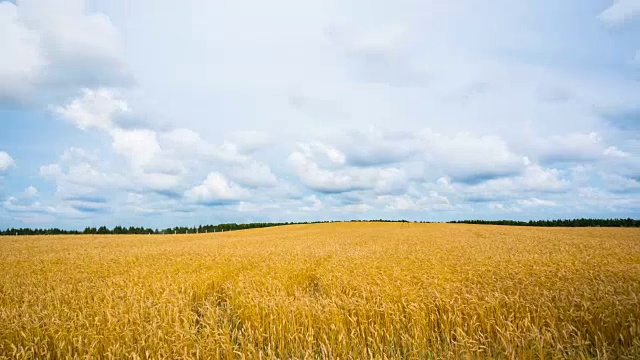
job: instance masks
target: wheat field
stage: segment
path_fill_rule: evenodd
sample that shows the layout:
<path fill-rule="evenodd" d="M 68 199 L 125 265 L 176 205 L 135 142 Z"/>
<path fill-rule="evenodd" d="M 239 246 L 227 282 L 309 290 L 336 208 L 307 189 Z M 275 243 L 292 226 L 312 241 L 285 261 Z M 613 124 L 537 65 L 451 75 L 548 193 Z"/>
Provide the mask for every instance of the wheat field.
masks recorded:
<path fill-rule="evenodd" d="M 444 224 L 336 223 L 288 226 L 223 233 L 191 235 L 104 235 L 0 237 L 0 358 L 332 358 L 339 359 L 520 358 L 640 358 L 640 229 L 604 228 L 531 228 Z"/>

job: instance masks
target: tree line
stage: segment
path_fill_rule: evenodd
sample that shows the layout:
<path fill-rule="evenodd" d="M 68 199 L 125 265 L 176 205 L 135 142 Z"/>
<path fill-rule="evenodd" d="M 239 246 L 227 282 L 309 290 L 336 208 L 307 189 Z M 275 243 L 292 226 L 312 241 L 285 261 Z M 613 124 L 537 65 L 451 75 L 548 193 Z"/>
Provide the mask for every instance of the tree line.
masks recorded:
<path fill-rule="evenodd" d="M 0 236 L 5 235 L 63 235 L 86 234 L 112 234 L 116 235 L 123 234 L 183 234 L 206 233 L 222 232 L 287 225 L 338 222 L 340 221 L 314 221 L 312 222 L 267 222 L 245 223 L 226 223 L 214 225 L 204 225 L 189 227 L 174 227 L 162 229 L 130 226 L 131 227 L 117 226 L 110 228 L 105 226 L 95 227 L 87 227 L 83 230 L 68 230 L 57 228 L 8 228 L 5 230 L 0 230 Z"/>
<path fill-rule="evenodd" d="M 523 226 L 554 227 L 640 227 L 640 220 L 637 220 L 629 218 L 600 219 L 592 218 L 582 218 L 578 219 L 566 219 L 544 220 L 517 221 L 511 220 L 472 220 L 450 221 L 449 223 L 479 224 L 494 225 Z"/>
<path fill-rule="evenodd" d="M 57 228 L 42 229 L 38 228 L 9 228 L 5 230 L 0 230 L 0 235 L 61 235 L 84 234 L 178 234 L 211 233 L 233 231 L 256 228 L 261 228 L 286 225 L 338 222 L 341 221 L 316 221 L 312 222 L 268 222 L 246 223 L 239 224 L 235 223 L 227 223 L 215 225 L 203 225 L 195 227 L 174 227 L 163 229 L 155 229 L 143 227 L 131 227 L 117 226 L 110 228 L 105 226 L 95 227 L 87 227 L 83 230 L 68 230 Z M 520 226 L 561 227 L 640 227 L 640 220 L 628 219 L 593 219 L 581 218 L 579 219 L 537 220 L 525 221 L 503 220 L 468 220 L 450 221 L 449 223 L 499 225 Z M 410 222 L 406 220 L 389 220 L 378 219 L 374 220 L 351 220 L 351 222 Z M 420 221 L 424 223 L 428 221 Z"/>
<path fill-rule="evenodd" d="M 157 229 L 129 226 L 131 227 L 116 226 L 111 229 L 105 226 L 95 227 L 87 227 L 83 230 L 66 230 L 58 228 L 41 229 L 39 228 L 9 228 L 5 230 L 0 230 L 0 236 L 5 235 L 63 235 L 86 234 L 112 234 L 116 235 L 123 234 L 136 234 L 140 235 L 147 234 L 185 234 L 222 232 L 287 225 L 301 224 L 334 223 L 343 221 L 312 221 L 310 222 L 267 222 L 245 223 L 226 223 L 215 225 L 202 225 L 195 227 L 174 227 L 162 229 Z M 351 220 L 351 222 L 409 222 L 406 220 L 390 220 L 379 219 L 375 220 Z"/>
<path fill-rule="evenodd" d="M 87 227 L 83 230 L 66 230 L 58 228 L 43 229 L 35 228 L 9 228 L 4 231 L 0 230 L 0 235 L 49 235 L 94 234 L 113 234 L 117 235 L 124 234 L 177 234 L 218 232 L 231 231 L 256 228 L 294 224 L 295 223 L 268 223 L 247 223 L 241 224 L 231 223 L 227 223 L 215 225 L 203 225 L 195 227 L 175 227 L 163 229 L 155 229 L 144 227 L 139 227 L 129 226 L 131 227 L 117 226 L 110 228 L 105 226 L 95 227 Z"/>

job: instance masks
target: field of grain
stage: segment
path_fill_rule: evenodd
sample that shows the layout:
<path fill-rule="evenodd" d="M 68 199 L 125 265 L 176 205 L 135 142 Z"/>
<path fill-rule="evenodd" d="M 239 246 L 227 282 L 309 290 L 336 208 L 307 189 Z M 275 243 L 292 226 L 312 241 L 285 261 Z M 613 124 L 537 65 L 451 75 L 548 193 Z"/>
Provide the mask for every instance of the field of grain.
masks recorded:
<path fill-rule="evenodd" d="M 181 235 L 0 237 L 0 358 L 56 358 L 77 357 L 146 358 L 503 358 L 640 358 L 640 229 L 600 228 L 533 228 L 440 224 L 345 223 L 290 226 L 215 234 Z"/>

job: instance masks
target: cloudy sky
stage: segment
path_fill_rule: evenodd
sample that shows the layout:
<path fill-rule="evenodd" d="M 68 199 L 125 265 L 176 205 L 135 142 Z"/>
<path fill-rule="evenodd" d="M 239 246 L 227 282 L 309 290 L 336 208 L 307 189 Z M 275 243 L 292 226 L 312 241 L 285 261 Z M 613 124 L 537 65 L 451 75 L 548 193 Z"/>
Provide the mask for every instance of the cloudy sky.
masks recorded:
<path fill-rule="evenodd" d="M 461 219 L 528 219 L 590 217 L 640 217 L 640 0 L 537 0 L 533 1 L 339 0 L 209 1 L 19 0 L 0 3 L 0 228 L 17 226 L 81 228 L 90 225 L 141 225 L 155 227 L 227 222 L 362 219 L 384 218 L 439 221 Z"/>

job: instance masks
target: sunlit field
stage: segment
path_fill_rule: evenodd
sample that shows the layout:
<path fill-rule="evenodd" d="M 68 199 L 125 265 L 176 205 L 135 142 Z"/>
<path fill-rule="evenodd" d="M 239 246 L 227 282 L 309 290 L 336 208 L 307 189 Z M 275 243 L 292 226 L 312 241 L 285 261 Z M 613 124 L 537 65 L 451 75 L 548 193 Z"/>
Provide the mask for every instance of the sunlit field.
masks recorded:
<path fill-rule="evenodd" d="M 498 358 L 640 358 L 640 229 L 604 228 L 538 228 L 440 224 L 359 223 L 288 226 L 223 233 L 191 235 L 104 235 L 0 237 L 0 357 L 17 358 L 105 357 L 110 358 Z"/>

